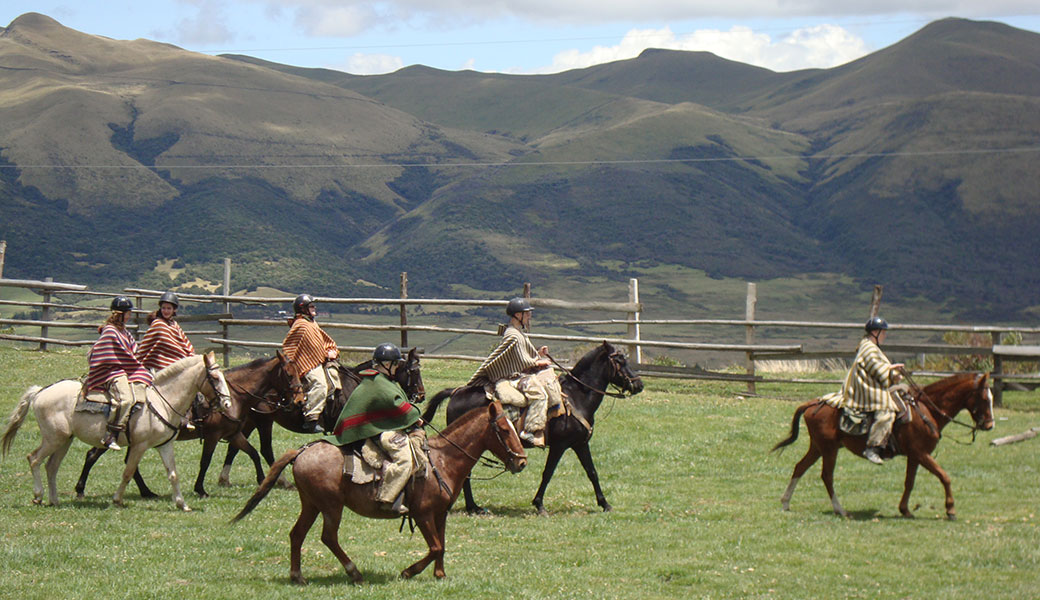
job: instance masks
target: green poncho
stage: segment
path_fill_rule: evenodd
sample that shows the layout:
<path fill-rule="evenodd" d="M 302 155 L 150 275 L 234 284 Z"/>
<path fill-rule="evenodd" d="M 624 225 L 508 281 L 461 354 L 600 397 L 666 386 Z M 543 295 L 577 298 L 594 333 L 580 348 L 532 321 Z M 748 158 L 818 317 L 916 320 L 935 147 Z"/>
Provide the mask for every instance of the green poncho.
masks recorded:
<path fill-rule="evenodd" d="M 340 414 L 337 425 L 331 437 L 335 438 L 334 444 L 343 445 L 374 436 L 386 431 L 403 429 L 417 422 L 421 416 L 420 411 L 407 401 L 407 397 L 401 386 L 376 370 L 369 369 L 361 372 L 362 381 L 351 394 Z"/>

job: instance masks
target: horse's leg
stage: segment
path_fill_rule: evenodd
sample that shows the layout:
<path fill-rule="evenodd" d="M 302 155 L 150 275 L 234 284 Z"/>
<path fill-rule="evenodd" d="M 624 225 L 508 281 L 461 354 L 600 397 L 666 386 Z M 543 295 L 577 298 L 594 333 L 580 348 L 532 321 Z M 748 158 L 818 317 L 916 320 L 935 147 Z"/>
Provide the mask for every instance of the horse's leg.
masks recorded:
<path fill-rule="evenodd" d="M 113 503 L 118 506 L 123 506 L 123 498 L 126 487 L 136 471 L 142 457 L 147 448 L 141 444 L 132 444 L 127 450 L 127 455 L 124 468 L 121 479 L 113 498 Z"/>
<path fill-rule="evenodd" d="M 415 520 L 428 546 L 428 552 L 425 556 L 402 571 L 400 576 L 407 579 L 419 574 L 432 562 L 435 562 L 434 576 L 442 579 L 445 575 L 443 563 L 444 551 L 444 527 L 447 511 L 435 516 L 431 514 L 423 514 Z"/>
<path fill-rule="evenodd" d="M 532 502 L 536 508 L 539 515 L 548 515 L 547 511 L 544 509 L 543 500 L 545 492 L 550 481 L 559 462 L 568 447 L 561 444 L 550 444 L 547 459 L 543 471 L 540 485 Z"/>
<path fill-rule="evenodd" d="M 914 485 L 919 463 L 915 457 L 908 455 L 907 458 L 906 472 L 904 484 L 904 490 L 899 505 L 900 512 L 904 517 L 911 518 L 915 515 L 909 509 L 908 502 Z"/>
<path fill-rule="evenodd" d="M 170 440 L 157 448 L 163 463 L 166 468 L 168 477 L 172 488 L 175 503 L 177 507 L 186 512 L 191 510 L 186 504 L 181 492 L 179 484 L 179 480 L 175 465 L 174 448 L 174 440 Z"/>
<path fill-rule="evenodd" d="M 238 450 L 245 452 L 252 462 L 254 467 L 258 484 L 262 482 L 265 475 L 263 464 L 259 453 L 248 441 L 244 435 L 237 433 L 229 440 L 229 446 L 236 448 Z"/>
<path fill-rule="evenodd" d="M 781 498 L 782 510 L 788 511 L 791 498 L 800 479 L 811 466 L 819 459 L 821 455 L 815 444 L 810 443 L 809 448 L 804 456 L 795 466 L 787 488 Z"/>
<path fill-rule="evenodd" d="M 57 476 L 58 469 L 63 459 L 72 443 L 73 439 L 69 437 L 64 443 L 55 450 L 47 460 L 46 469 L 47 473 L 50 503 L 55 506 L 58 505 Z"/>
<path fill-rule="evenodd" d="M 206 498 L 208 495 L 204 488 L 204 480 L 212 459 L 215 450 L 221 436 L 219 431 L 214 431 L 206 434 L 203 440 L 203 448 L 200 460 L 200 466 L 194 486 L 195 493 L 201 498 Z"/>
<path fill-rule="evenodd" d="M 295 524 L 290 532 L 290 578 L 293 583 L 304 585 L 307 581 L 302 577 L 301 568 L 301 553 L 302 545 L 310 529 L 319 513 L 318 509 L 311 503 L 305 500 L 301 494 L 301 512 Z"/>
<path fill-rule="evenodd" d="M 108 449 L 106 448 L 99 448 L 93 447 L 86 454 L 80 477 L 75 486 L 76 499 L 84 499 L 85 486 L 90 472 L 96 462 Z"/>
<path fill-rule="evenodd" d="M 466 507 L 466 513 L 474 515 L 484 515 L 489 514 L 489 511 L 478 505 L 476 503 L 473 496 L 470 478 L 468 476 L 463 483 L 463 491 Z"/>
<path fill-rule="evenodd" d="M 922 466 L 937 477 L 943 485 L 945 493 L 945 507 L 948 520 L 956 520 L 956 513 L 954 507 L 954 502 L 951 485 L 951 479 L 945 471 L 934 459 L 930 454 L 920 454 L 917 458 Z"/>
<path fill-rule="evenodd" d="M 821 471 L 821 476 L 831 501 L 834 512 L 845 518 L 849 516 L 838 500 L 835 493 L 833 483 L 833 474 L 836 463 L 836 459 L 838 452 L 838 447 L 834 447 L 822 452 L 823 463 Z"/>
<path fill-rule="evenodd" d="M 322 512 L 323 520 L 321 539 L 323 543 L 336 557 L 352 580 L 356 584 L 363 582 L 363 577 L 349 557 L 345 553 L 338 542 L 338 531 L 341 520 L 343 507 L 337 504 L 328 508 Z"/>
<path fill-rule="evenodd" d="M 44 492 L 42 476 L 40 470 L 40 466 L 44 460 L 48 458 L 61 447 L 62 443 L 71 442 L 71 438 L 66 438 L 65 440 L 49 439 L 41 431 L 42 442 L 37 448 L 26 456 L 28 462 L 33 476 L 33 504 L 42 504 Z M 52 498 L 52 503 L 55 503 L 56 498 Z"/>
<path fill-rule="evenodd" d="M 273 421 L 268 421 L 257 424 L 257 430 L 260 441 L 260 452 L 269 465 L 273 463 L 275 459 L 273 448 Z M 293 485 L 286 476 L 286 472 L 284 470 L 278 481 L 278 485 L 285 489 L 293 489 Z"/>
<path fill-rule="evenodd" d="M 598 505 L 602 508 L 604 512 L 610 512 L 612 508 L 606 499 L 602 491 L 595 466 L 593 461 L 589 445 L 587 441 L 572 446 L 589 479 L 593 486 Z"/>

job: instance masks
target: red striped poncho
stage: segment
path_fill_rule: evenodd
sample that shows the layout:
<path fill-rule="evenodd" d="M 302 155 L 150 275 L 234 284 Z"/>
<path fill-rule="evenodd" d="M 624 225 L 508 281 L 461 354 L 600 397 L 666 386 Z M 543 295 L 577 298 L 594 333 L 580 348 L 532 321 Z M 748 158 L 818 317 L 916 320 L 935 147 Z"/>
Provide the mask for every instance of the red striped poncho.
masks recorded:
<path fill-rule="evenodd" d="M 181 359 L 195 354 L 193 346 L 180 326 L 176 321 L 164 319 L 160 316 L 153 320 L 137 348 L 136 356 L 145 367 L 154 371 L 159 370 Z"/>
<path fill-rule="evenodd" d="M 152 384 L 151 374 L 136 357 L 136 342 L 129 332 L 112 324 L 105 324 L 100 331 L 100 337 L 93 345 L 88 355 L 89 369 L 85 386 L 87 390 L 103 390 L 109 382 L 124 374 L 133 383 Z"/>
<path fill-rule="evenodd" d="M 338 351 L 335 341 L 314 322 L 306 317 L 298 315 L 293 322 L 291 328 L 282 344 L 283 352 L 289 361 L 288 369 L 290 373 L 301 377 L 330 358 L 328 352 L 334 350 L 334 356 L 338 356 Z"/>

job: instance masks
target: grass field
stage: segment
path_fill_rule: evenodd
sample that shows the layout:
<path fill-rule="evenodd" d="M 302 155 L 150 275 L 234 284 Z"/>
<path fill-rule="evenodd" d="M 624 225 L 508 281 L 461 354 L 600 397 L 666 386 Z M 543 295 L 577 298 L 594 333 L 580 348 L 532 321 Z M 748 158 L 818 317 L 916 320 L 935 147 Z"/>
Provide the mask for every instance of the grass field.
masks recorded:
<path fill-rule="evenodd" d="M 180 513 L 174 508 L 157 453 L 146 454 L 142 471 L 162 500 L 141 500 L 131 483 L 125 509 L 110 505 L 122 462 L 109 454 L 95 467 L 85 501 L 74 500 L 72 489 L 87 446 L 77 441 L 60 469 L 60 507 L 31 505 L 31 477 L 24 456 L 39 443 L 35 419 L 28 417 L 0 470 L 0 587 L 8 598 L 421 598 L 969 598 L 1034 598 L 1040 596 L 1040 556 L 1037 501 L 1040 439 L 996 448 L 987 442 L 1040 424 L 1040 402 L 1031 395 L 1007 394 L 1011 408 L 997 409 L 997 428 L 965 446 L 965 432 L 949 428 L 936 456 L 952 477 L 959 521 L 945 521 L 941 486 L 929 473 L 921 472 L 911 502 L 918 519 L 900 519 L 896 507 L 903 484 L 902 458 L 878 468 L 843 451 L 835 475 L 838 494 L 852 519 L 833 516 L 815 465 L 801 482 L 788 513 L 781 512 L 779 498 L 808 441 L 805 431 L 792 449 L 779 457 L 766 451 L 787 432 L 795 401 L 828 391 L 820 386 L 759 387 L 762 397 L 744 398 L 741 385 L 650 380 L 641 396 L 604 403 L 597 417 L 593 451 L 612 513 L 601 513 L 575 456 L 565 456 L 545 498 L 550 517 L 536 517 L 531 504 L 545 455 L 534 449 L 527 472 L 477 483 L 478 500 L 494 512 L 492 517 L 469 517 L 457 509 L 448 517 L 446 580 L 435 581 L 431 568 L 412 581 L 399 581 L 397 574 L 426 551 L 420 534 L 398 533 L 398 522 L 366 520 L 348 512 L 341 528 L 341 542 L 368 581 L 354 587 L 313 528 L 304 547 L 303 574 L 311 583 L 303 589 L 288 582 L 288 532 L 299 510 L 295 492 L 277 489 L 239 525 L 227 524 L 254 490 L 250 467 L 241 457 L 232 474 L 232 488 L 216 487 L 219 464 L 210 468 L 209 498 L 199 499 L 190 492 L 198 467 L 199 445 L 188 441 L 177 446 L 178 470 L 192 513 Z M 0 346 L 0 416 L 5 419 L 26 387 L 84 373 L 83 350 L 43 353 Z M 423 370 L 429 392 L 464 381 L 473 365 L 429 361 Z M 303 443 L 307 438 L 277 429 L 275 445 L 278 452 Z M 478 466 L 477 476 L 494 475 Z"/>

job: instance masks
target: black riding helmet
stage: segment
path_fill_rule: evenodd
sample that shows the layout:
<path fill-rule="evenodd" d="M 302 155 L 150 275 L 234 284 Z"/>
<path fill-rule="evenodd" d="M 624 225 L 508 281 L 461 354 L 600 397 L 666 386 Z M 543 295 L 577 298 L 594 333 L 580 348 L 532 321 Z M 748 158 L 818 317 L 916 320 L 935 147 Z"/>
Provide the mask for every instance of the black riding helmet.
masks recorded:
<path fill-rule="evenodd" d="M 871 317 L 866 323 L 865 328 L 866 332 L 871 333 L 869 332 L 880 330 L 887 330 L 889 327 L 888 323 L 882 318 L 878 316 Z"/>
<path fill-rule="evenodd" d="M 314 298 L 308 294 L 299 294 L 296 298 L 293 303 L 294 314 L 307 314 L 307 307 L 315 302 Z"/>
<path fill-rule="evenodd" d="M 112 301 L 110 307 L 113 312 L 127 312 L 132 310 L 133 306 L 132 302 L 126 296 L 116 296 Z"/>
<path fill-rule="evenodd" d="M 373 354 L 374 361 L 378 363 L 391 362 L 398 362 L 402 360 L 402 353 L 398 347 L 392 343 L 382 343 L 375 348 Z"/>
<path fill-rule="evenodd" d="M 171 291 L 167 291 L 162 294 L 159 299 L 159 304 L 166 303 L 172 304 L 175 308 L 179 308 L 179 300 L 176 294 Z"/>
<path fill-rule="evenodd" d="M 533 310 L 528 299 L 521 297 L 516 297 L 509 301 L 506 308 L 506 313 L 511 317 L 520 312 L 529 312 Z"/>

